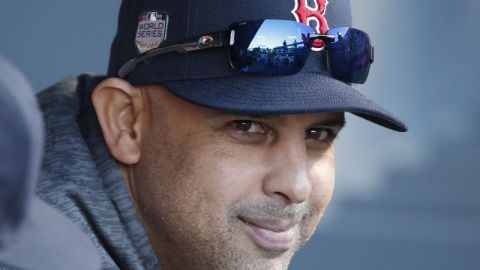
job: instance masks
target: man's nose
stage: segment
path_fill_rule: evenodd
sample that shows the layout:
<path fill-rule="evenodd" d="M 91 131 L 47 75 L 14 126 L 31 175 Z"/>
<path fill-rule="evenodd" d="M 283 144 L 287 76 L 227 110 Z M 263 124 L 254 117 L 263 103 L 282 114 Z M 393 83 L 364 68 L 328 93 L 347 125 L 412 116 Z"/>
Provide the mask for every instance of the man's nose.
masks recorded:
<path fill-rule="evenodd" d="M 297 203 L 301 203 L 309 198 L 312 188 L 311 180 L 309 177 L 307 156 L 305 142 L 303 139 L 299 140 L 288 139 L 282 142 L 277 142 L 269 151 L 270 156 L 267 158 L 271 166 L 271 169 L 264 179 L 263 186 L 264 191 L 268 196 L 275 197 L 281 197 L 287 204 Z"/>

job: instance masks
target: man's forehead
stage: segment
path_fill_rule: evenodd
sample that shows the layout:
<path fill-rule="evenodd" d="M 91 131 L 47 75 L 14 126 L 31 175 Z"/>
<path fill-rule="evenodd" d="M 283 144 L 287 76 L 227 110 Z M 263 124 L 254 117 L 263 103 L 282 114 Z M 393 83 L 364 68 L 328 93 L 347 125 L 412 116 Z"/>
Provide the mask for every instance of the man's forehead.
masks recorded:
<path fill-rule="evenodd" d="M 329 126 L 336 126 L 343 127 L 345 124 L 345 117 L 343 112 L 321 112 L 315 113 L 293 114 L 250 114 L 236 113 L 214 110 L 209 109 L 206 113 L 207 118 L 218 118 L 222 117 L 227 118 L 235 118 L 244 117 L 250 119 L 267 120 L 276 122 L 281 125 L 288 125 L 292 121 L 306 120 L 311 121 L 318 125 Z"/>

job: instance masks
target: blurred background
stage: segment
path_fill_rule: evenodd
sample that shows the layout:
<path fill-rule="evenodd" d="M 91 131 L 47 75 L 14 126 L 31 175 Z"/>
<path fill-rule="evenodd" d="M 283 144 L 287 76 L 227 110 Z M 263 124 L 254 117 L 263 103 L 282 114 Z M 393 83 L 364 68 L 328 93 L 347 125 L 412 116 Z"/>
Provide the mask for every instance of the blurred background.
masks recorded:
<path fill-rule="evenodd" d="M 480 178 L 477 174 L 480 167 L 480 140 L 476 137 L 480 130 L 480 92 L 477 85 L 480 77 L 480 1 L 476 0 L 408 0 L 396 1 L 374 0 L 352 0 L 354 26 L 367 31 L 371 36 L 376 48 L 376 60 L 367 84 L 357 88 L 395 113 L 409 124 L 410 132 L 402 134 L 389 131 L 349 115 L 346 128 L 337 142 L 337 184 L 333 201 L 311 241 L 297 254 L 290 269 L 460 269 L 480 269 Z M 115 31 L 119 0 L 84 0 L 80 1 L 56 0 L 44 1 L 2 0 L 0 11 L 0 53 L 19 67 L 26 75 L 34 89 L 38 91 L 67 76 L 89 71 L 105 73 L 109 55 L 109 47 Z"/>

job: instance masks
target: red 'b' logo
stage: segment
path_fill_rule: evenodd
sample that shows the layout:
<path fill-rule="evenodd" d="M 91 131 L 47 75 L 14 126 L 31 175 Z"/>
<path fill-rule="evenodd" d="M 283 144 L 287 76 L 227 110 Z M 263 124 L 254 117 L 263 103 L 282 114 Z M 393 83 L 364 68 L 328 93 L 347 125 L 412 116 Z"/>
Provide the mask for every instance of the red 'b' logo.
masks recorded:
<path fill-rule="evenodd" d="M 297 21 L 305 24 L 309 26 L 311 21 L 316 21 L 316 29 L 317 33 L 326 34 L 329 28 L 328 23 L 325 17 L 325 14 L 328 3 L 328 0 L 309 0 L 316 5 L 313 7 L 308 4 L 308 0 L 293 0 L 295 3 L 295 7 L 292 11 L 292 13 L 295 17 Z M 323 47 L 323 42 L 314 42 L 314 47 L 319 48 Z"/>

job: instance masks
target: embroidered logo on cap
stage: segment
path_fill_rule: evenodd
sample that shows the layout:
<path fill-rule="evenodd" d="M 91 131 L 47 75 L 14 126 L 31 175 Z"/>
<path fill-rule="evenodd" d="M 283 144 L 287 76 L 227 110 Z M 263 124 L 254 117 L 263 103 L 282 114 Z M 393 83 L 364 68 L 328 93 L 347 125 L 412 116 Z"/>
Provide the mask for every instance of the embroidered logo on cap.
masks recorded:
<path fill-rule="evenodd" d="M 329 28 L 325 15 L 328 3 L 328 0 L 293 0 L 295 3 L 295 7 L 291 12 L 295 17 L 297 21 L 311 26 L 314 22 L 317 33 L 326 34 Z M 314 41 L 312 50 L 320 50 L 323 46 L 323 41 Z M 313 7 L 308 4 L 313 2 L 314 6 Z"/>
<path fill-rule="evenodd" d="M 140 53 L 142 53 L 152 49 L 157 48 L 165 41 L 167 37 L 168 19 L 168 14 L 163 11 L 149 11 L 145 12 L 139 16 L 139 21 L 135 41 L 137 49 Z"/>

